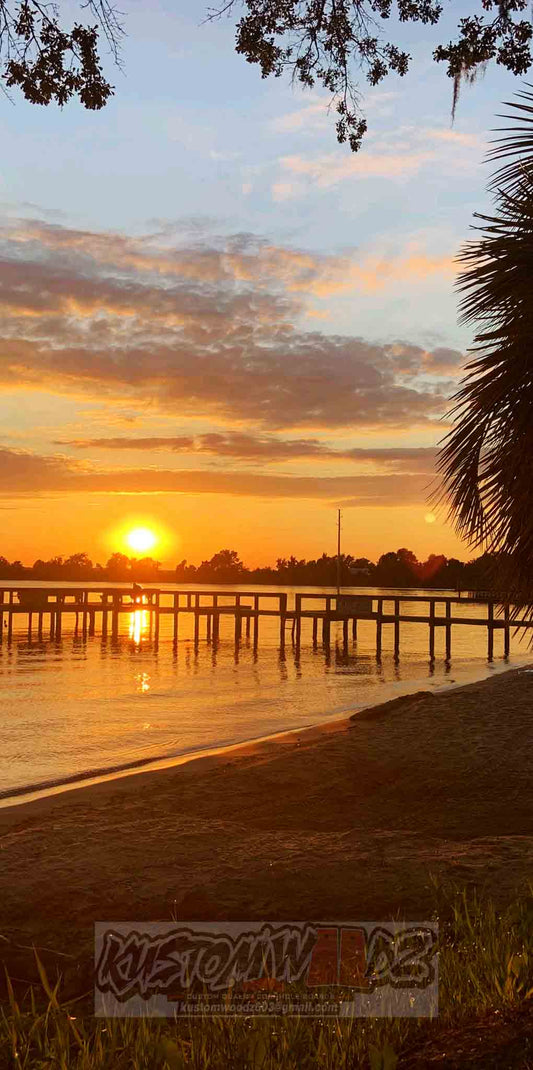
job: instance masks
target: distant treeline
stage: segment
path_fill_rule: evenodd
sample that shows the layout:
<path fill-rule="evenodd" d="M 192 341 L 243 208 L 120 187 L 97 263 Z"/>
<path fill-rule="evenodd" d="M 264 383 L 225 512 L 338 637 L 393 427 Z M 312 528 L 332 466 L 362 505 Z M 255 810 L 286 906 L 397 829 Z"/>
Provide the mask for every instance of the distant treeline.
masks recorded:
<path fill-rule="evenodd" d="M 65 557 L 55 557 L 47 561 L 39 559 L 29 568 L 18 561 L 10 562 L 0 555 L 0 579 L 87 581 L 208 583 L 305 585 L 312 586 L 334 586 L 337 581 L 337 557 L 324 554 L 317 559 L 278 558 L 275 567 L 248 569 L 234 550 L 222 550 L 197 566 L 181 561 L 174 570 L 162 569 L 160 562 L 150 557 L 137 559 L 115 552 L 105 566 L 94 564 L 84 552 Z M 494 586 L 498 562 L 494 556 L 487 554 L 468 562 L 432 553 L 426 561 L 420 562 L 412 551 L 402 548 L 382 555 L 376 562 L 346 554 L 341 557 L 340 579 L 342 586 L 427 587 L 469 590 L 478 590 Z"/>

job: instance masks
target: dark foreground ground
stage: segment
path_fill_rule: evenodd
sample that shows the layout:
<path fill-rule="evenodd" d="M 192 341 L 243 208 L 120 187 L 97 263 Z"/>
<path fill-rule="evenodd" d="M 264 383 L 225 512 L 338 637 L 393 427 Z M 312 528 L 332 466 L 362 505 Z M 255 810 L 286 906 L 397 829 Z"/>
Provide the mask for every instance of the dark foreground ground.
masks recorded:
<path fill-rule="evenodd" d="M 255 919 L 278 920 L 384 920 L 399 916 L 422 921 L 435 910 L 435 880 L 444 893 L 450 886 L 477 887 L 486 897 L 504 905 L 533 878 L 533 672 L 517 671 L 440 695 L 425 692 L 376 707 L 349 720 L 157 772 L 148 772 L 0 810 L 0 955 L 17 985 L 36 979 L 32 947 L 36 945 L 50 975 L 61 971 L 67 996 L 90 990 L 94 921 Z"/>

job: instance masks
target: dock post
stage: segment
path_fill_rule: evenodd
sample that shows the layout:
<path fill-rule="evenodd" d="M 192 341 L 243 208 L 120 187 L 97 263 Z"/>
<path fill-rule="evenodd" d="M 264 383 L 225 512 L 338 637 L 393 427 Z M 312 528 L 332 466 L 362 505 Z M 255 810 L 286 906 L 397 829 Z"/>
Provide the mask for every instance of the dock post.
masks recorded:
<path fill-rule="evenodd" d="M 108 613 L 107 606 L 108 600 L 107 593 L 102 593 L 102 617 L 101 636 L 103 640 L 107 639 L 108 627 Z"/>
<path fill-rule="evenodd" d="M 376 631 L 376 657 L 378 661 L 381 660 L 382 648 L 382 627 L 383 605 L 383 599 L 378 599 L 377 606 Z"/>
<path fill-rule="evenodd" d="M 348 627 L 349 623 L 347 618 L 343 622 L 343 653 L 346 655 L 348 651 Z"/>
<path fill-rule="evenodd" d="M 178 639 L 178 629 L 179 607 L 179 593 L 174 593 L 173 600 L 173 641 L 174 645 L 177 645 Z"/>
<path fill-rule="evenodd" d="M 32 635 L 32 612 L 30 611 L 28 615 L 28 639 L 31 643 Z"/>
<path fill-rule="evenodd" d="M 118 639 L 119 625 L 119 603 L 120 595 L 116 593 L 113 596 L 112 621 L 111 620 L 112 628 L 112 640 L 115 641 Z M 86 615 L 84 611 L 84 639 L 86 634 L 86 625 L 85 621 Z"/>
<path fill-rule="evenodd" d="M 208 611 L 206 615 L 206 637 L 208 642 L 211 641 L 212 631 L 212 617 L 213 615 L 211 611 Z"/>
<path fill-rule="evenodd" d="M 446 603 L 446 615 L 445 638 L 445 648 L 446 646 L 445 659 L 447 663 L 451 660 L 451 603 L 448 599 Z"/>
<path fill-rule="evenodd" d="M 39 611 L 38 618 L 38 639 L 42 641 L 43 633 L 43 613 Z"/>
<path fill-rule="evenodd" d="M 194 647 L 196 648 L 199 642 L 200 620 L 200 616 L 199 612 L 200 606 L 200 596 L 197 591 L 194 598 Z"/>
<path fill-rule="evenodd" d="M 89 631 L 88 633 L 90 637 L 94 637 L 95 633 L 95 610 L 89 610 Z"/>
<path fill-rule="evenodd" d="M 394 625 L 394 660 L 399 662 L 400 644 L 400 622 L 399 618 L 400 614 L 400 600 L 395 598 L 394 607 L 395 618 Z"/>
<path fill-rule="evenodd" d="M 280 650 L 283 651 L 285 647 L 285 632 L 287 608 L 287 593 L 283 593 L 279 595 L 280 630 Z"/>
<path fill-rule="evenodd" d="M 431 600 L 430 603 L 429 637 L 429 653 L 430 661 L 434 661 L 435 655 L 435 600 Z"/>
<path fill-rule="evenodd" d="M 55 612 L 56 623 L 55 630 L 55 638 L 58 642 L 61 638 L 62 628 L 62 611 L 60 607 L 58 607 Z"/>
<path fill-rule="evenodd" d="M 234 636 L 236 646 L 240 643 L 242 632 L 242 616 L 240 599 L 240 595 L 236 593 L 235 600 L 235 632 Z"/>
<path fill-rule="evenodd" d="M 55 610 L 51 608 L 50 611 L 50 632 L 49 636 L 52 641 L 55 637 Z"/>
<path fill-rule="evenodd" d="M 220 621 L 220 613 L 218 607 L 218 594 L 213 594 L 213 609 L 212 632 L 212 641 L 214 646 L 219 643 Z"/>
<path fill-rule="evenodd" d="M 504 657 L 508 659 L 510 652 L 510 613 L 509 604 L 507 603 L 504 608 L 504 618 L 505 622 L 504 631 Z"/>
<path fill-rule="evenodd" d="M 250 638 L 251 624 L 251 615 L 247 612 L 246 619 L 246 638 Z"/>
<path fill-rule="evenodd" d="M 491 601 L 488 605 L 488 661 L 493 661 L 494 645 L 494 605 Z"/>
<path fill-rule="evenodd" d="M 331 597 L 327 596 L 326 599 L 326 605 L 323 620 L 322 637 L 323 645 L 328 649 L 330 645 L 331 623 Z"/>
<path fill-rule="evenodd" d="M 358 621 L 356 617 L 355 616 L 352 620 L 352 638 L 353 642 L 357 642 L 357 634 L 358 628 L 357 630 Z"/>
<path fill-rule="evenodd" d="M 155 605 L 154 610 L 155 614 L 154 629 L 154 643 L 157 645 L 159 641 L 160 625 L 160 592 L 156 591 L 152 598 L 156 597 L 155 598 Z"/>
<path fill-rule="evenodd" d="M 258 646 L 259 628 L 259 595 L 254 595 L 254 623 L 253 644 L 255 650 Z"/>
<path fill-rule="evenodd" d="M 295 595 L 295 616 L 294 620 L 295 628 L 295 644 L 297 649 L 299 649 L 301 644 L 301 626 L 302 622 L 301 613 L 301 602 L 302 600 L 300 592 Z"/>
<path fill-rule="evenodd" d="M 7 638 L 10 643 L 12 639 L 13 629 L 13 614 L 12 610 L 14 598 L 14 592 L 10 590 L 9 595 L 9 603 L 10 609 L 8 619 L 8 633 Z"/>
<path fill-rule="evenodd" d="M 313 648 L 317 647 L 318 620 L 318 618 L 315 614 L 312 621 L 312 638 Z"/>
<path fill-rule="evenodd" d="M 0 593 L 0 645 L 3 640 L 3 631 L 4 619 L 3 621 L 4 616 L 2 608 L 4 604 L 4 592 L 3 589 Z"/>

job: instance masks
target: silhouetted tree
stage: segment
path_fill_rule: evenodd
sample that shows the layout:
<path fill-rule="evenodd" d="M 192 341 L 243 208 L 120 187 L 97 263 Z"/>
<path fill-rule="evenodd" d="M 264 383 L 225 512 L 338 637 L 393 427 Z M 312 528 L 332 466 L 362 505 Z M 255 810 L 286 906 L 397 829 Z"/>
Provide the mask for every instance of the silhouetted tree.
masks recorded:
<path fill-rule="evenodd" d="M 131 562 L 127 555 L 115 551 L 110 557 L 106 565 L 106 571 L 109 579 L 122 580 L 128 578 L 128 572 L 131 576 Z"/>
<path fill-rule="evenodd" d="M 418 560 L 413 552 L 405 548 L 401 548 L 397 551 L 384 554 L 378 560 L 375 574 L 376 582 L 382 586 L 416 586 L 418 579 L 417 573 L 419 566 Z"/>
<path fill-rule="evenodd" d="M 8 89 L 18 87 L 30 103 L 46 105 L 53 101 L 61 105 L 74 96 L 88 109 L 101 109 L 114 90 L 103 75 L 98 50 L 98 27 L 103 31 L 115 59 L 119 61 L 119 44 L 122 31 L 115 9 L 109 0 L 87 0 L 79 6 L 89 13 L 95 24 L 86 26 L 76 22 L 69 28 L 59 24 L 58 5 L 35 0 L 0 0 L 0 55 L 2 62 L 2 80 Z"/>
<path fill-rule="evenodd" d="M 208 12 L 210 20 L 243 9 L 236 28 L 236 51 L 260 69 L 262 77 L 288 75 L 307 88 L 320 84 L 335 104 L 337 138 L 357 152 L 367 127 L 356 82 L 359 71 L 372 87 L 378 84 L 391 72 L 406 75 L 411 56 L 393 41 L 383 36 L 383 26 L 393 13 L 400 22 L 437 24 L 444 8 L 434 0 L 361 0 L 222 0 L 221 6 Z M 122 27 L 111 0 L 89 0 L 79 6 L 88 9 L 93 25 L 76 24 L 68 29 L 59 22 L 59 5 L 42 4 L 39 0 L 0 0 L 0 56 L 3 62 L 2 77 L 8 88 L 17 86 L 31 103 L 47 104 L 53 101 L 62 104 L 75 95 L 86 108 L 99 109 L 106 103 L 114 89 L 103 75 L 98 49 L 98 30 L 103 32 L 117 64 Z M 519 16 L 527 9 L 527 0 L 473 0 L 462 8 L 456 38 L 432 51 L 434 61 L 447 63 L 447 74 L 453 81 L 453 109 L 457 101 L 461 78 L 471 82 L 491 59 L 515 74 L 524 74 L 531 67 L 532 22 Z"/>
<path fill-rule="evenodd" d="M 506 161 L 493 178 L 490 186 L 495 196 L 495 208 L 490 216 L 480 215 L 482 236 L 466 245 L 459 258 L 464 268 L 458 281 L 463 322 L 478 324 L 472 359 L 452 410 L 454 426 L 443 442 L 438 461 L 452 518 L 459 532 L 472 546 L 483 546 L 494 556 L 484 563 L 497 571 L 490 582 L 514 601 L 533 605 L 533 482 L 530 470 L 533 456 L 533 380 L 531 366 L 531 342 L 533 323 L 531 288 L 533 261 L 533 92 L 518 93 L 521 102 L 510 103 L 515 127 L 506 128 L 488 158 Z"/>
<path fill-rule="evenodd" d="M 229 580 L 239 579 L 244 573 L 244 566 L 236 550 L 224 549 L 215 554 L 209 561 L 203 561 L 197 571 L 197 575 L 200 580 L 212 580 L 218 582 L 225 582 Z"/>
<path fill-rule="evenodd" d="M 337 116 L 336 129 L 339 142 L 347 141 L 354 152 L 358 150 L 367 127 L 361 108 L 361 95 L 355 83 L 355 74 L 360 71 L 371 86 L 378 85 L 390 71 L 402 75 L 407 74 L 411 56 L 393 41 L 383 37 L 382 27 L 393 12 L 401 22 L 437 23 L 444 8 L 435 0 L 399 0 L 395 6 L 391 0 L 279 0 L 243 0 L 244 13 L 237 26 L 236 49 L 250 62 L 258 65 L 263 77 L 281 75 L 286 71 L 306 88 L 321 85 L 334 100 Z M 515 74 L 524 74 L 532 64 L 531 48 L 532 28 L 530 18 L 520 19 L 520 13 L 527 9 L 527 0 L 474 0 L 462 9 L 456 39 L 438 46 L 433 53 L 433 60 L 447 63 L 447 74 L 453 81 L 453 110 L 456 105 L 461 79 L 472 81 L 491 59 Z M 223 0 L 222 7 L 210 17 L 240 8 L 240 0 Z"/>
<path fill-rule="evenodd" d="M 56 582 L 89 580 L 131 583 L 135 581 L 161 584 L 166 582 L 205 583 L 263 583 L 317 586 L 336 586 L 336 557 L 324 553 L 316 559 L 279 558 L 275 569 L 269 566 L 248 570 L 236 551 L 222 550 L 196 568 L 183 559 L 172 572 L 162 571 L 160 563 L 150 557 L 135 559 L 121 553 L 113 553 L 104 569 L 99 563 L 93 566 L 85 553 L 76 553 L 67 558 L 57 556 L 45 561 L 38 558 L 30 569 L 18 561 L 10 562 L 0 555 L 0 579 L 31 579 Z M 418 562 L 412 551 L 403 549 L 383 555 L 376 566 L 366 558 L 356 558 L 347 553 L 342 560 L 342 585 L 351 587 L 378 586 L 453 588 L 465 590 L 487 590 L 490 576 L 498 576 L 506 566 L 505 555 L 486 554 L 466 564 L 455 559 L 446 560 L 444 555 L 430 554 L 426 562 Z M 364 568 L 364 574 L 359 574 L 358 568 Z"/>
<path fill-rule="evenodd" d="M 62 568 L 64 572 L 69 574 L 74 578 L 90 578 L 93 569 L 93 565 L 87 554 L 85 552 L 72 555 L 64 561 Z"/>
<path fill-rule="evenodd" d="M 151 581 L 156 580 L 162 563 L 148 556 L 140 559 L 131 559 L 130 564 L 132 578 L 136 580 Z"/>

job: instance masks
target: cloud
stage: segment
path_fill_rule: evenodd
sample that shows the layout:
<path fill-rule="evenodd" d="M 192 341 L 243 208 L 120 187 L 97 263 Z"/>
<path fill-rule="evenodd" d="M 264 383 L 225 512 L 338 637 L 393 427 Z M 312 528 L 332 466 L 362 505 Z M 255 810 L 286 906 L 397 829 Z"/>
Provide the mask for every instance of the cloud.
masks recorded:
<path fill-rule="evenodd" d="M 328 109 L 331 101 L 326 97 L 313 100 L 302 107 L 284 115 L 277 117 L 269 122 L 269 128 L 276 133 L 293 133 L 312 129 L 315 133 L 318 126 L 326 129 L 328 122 Z"/>
<path fill-rule="evenodd" d="M 39 389 L 156 410 L 174 416 L 198 416 L 255 425 L 265 432 L 285 428 L 319 429 L 372 427 L 407 428 L 433 425 L 447 407 L 449 361 L 443 361 L 443 349 L 431 353 L 405 340 L 386 346 L 355 337 L 303 330 L 300 325 L 310 295 L 323 296 L 352 289 L 364 292 L 445 271 L 447 264 L 414 249 L 395 260 L 326 256 L 270 243 L 247 233 L 218 238 L 163 231 L 140 239 L 114 233 L 93 233 L 40 222 L 17 221 L 0 233 L 0 305 L 3 311 L 0 356 L 0 388 Z"/>
<path fill-rule="evenodd" d="M 477 164 L 482 143 L 477 134 L 441 128 L 419 128 L 412 126 L 398 128 L 394 137 L 385 138 L 369 134 L 359 153 L 328 153 L 315 156 L 289 155 L 280 158 L 279 163 L 281 169 L 320 189 L 328 189 L 350 179 L 379 178 L 393 180 L 400 180 L 411 177 L 431 162 L 438 163 L 442 174 L 471 168 Z M 304 186 L 293 184 L 293 195 L 302 193 Z M 306 115 L 304 111 L 285 118 L 296 124 L 298 114 Z M 455 149 L 450 158 L 450 145 Z"/>
<path fill-rule="evenodd" d="M 428 474 L 359 475 L 348 477 L 325 477 L 253 474 L 204 470 L 188 471 L 170 471 L 157 468 L 137 469 L 98 470 L 63 457 L 48 457 L 0 447 L 0 496 L 7 498 L 54 493 L 111 493 L 116 494 L 201 493 L 259 497 L 265 499 L 293 498 L 318 499 L 334 502 L 348 499 L 361 505 L 394 505 L 419 504 L 424 501 L 428 483 Z"/>
<path fill-rule="evenodd" d="M 272 196 L 274 201 L 281 202 L 292 198 L 298 191 L 298 185 L 291 182 L 283 181 L 285 182 L 277 182 L 272 185 Z"/>
<path fill-rule="evenodd" d="M 370 178 L 381 177 L 386 179 L 412 176 L 425 164 L 434 159 L 435 154 L 431 150 L 387 152 L 383 153 L 362 151 L 345 157 L 334 153 L 313 158 L 294 155 L 283 157 L 280 161 L 281 166 L 293 174 L 310 178 L 320 189 L 328 189 L 349 178 L 356 177 Z"/>
<path fill-rule="evenodd" d="M 465 357 L 461 352 L 445 347 L 438 347 L 425 354 L 425 364 L 428 369 L 433 371 L 439 375 L 445 373 L 456 374 L 458 370 L 462 367 Z"/>
<path fill-rule="evenodd" d="M 456 145 L 461 145 L 476 149 L 483 148 L 483 142 L 478 134 L 463 132 L 448 128 L 431 128 L 423 131 L 424 136 L 438 141 L 442 141 Z"/>
<path fill-rule="evenodd" d="M 272 436 L 261 436 L 239 432 L 212 432 L 196 436 L 106 437 L 82 439 L 56 440 L 55 444 L 84 450 L 97 448 L 103 450 L 213 454 L 218 457 L 227 457 L 240 461 L 276 462 L 302 458 L 347 460 L 362 463 L 370 463 L 405 471 L 432 471 L 435 451 L 432 447 L 398 448 L 335 448 L 316 438 L 296 439 L 283 439 Z"/>

